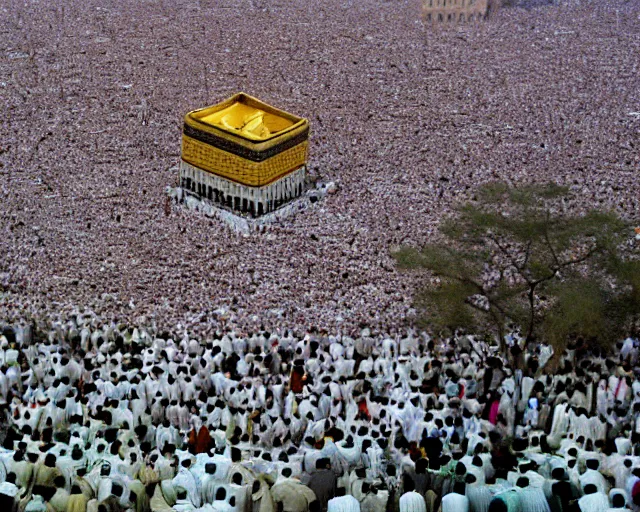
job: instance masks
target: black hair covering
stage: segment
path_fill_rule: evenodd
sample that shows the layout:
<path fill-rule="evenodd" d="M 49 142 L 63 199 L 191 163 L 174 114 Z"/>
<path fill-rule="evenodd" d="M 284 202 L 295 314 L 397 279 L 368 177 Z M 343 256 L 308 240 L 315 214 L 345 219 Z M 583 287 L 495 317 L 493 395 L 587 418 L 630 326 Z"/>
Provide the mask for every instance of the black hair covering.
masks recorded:
<path fill-rule="evenodd" d="M 613 495 L 612 500 L 612 506 L 615 508 L 622 508 L 626 505 L 626 501 L 624 495 L 620 493 L 617 493 Z"/>
<path fill-rule="evenodd" d="M 465 495 L 466 488 L 466 484 L 463 482 L 456 481 L 454 484 L 453 488 L 453 492 L 458 494 Z"/>
<path fill-rule="evenodd" d="M 488 509 L 488 512 L 509 512 L 507 504 L 499 497 L 495 497 L 491 502 Z"/>

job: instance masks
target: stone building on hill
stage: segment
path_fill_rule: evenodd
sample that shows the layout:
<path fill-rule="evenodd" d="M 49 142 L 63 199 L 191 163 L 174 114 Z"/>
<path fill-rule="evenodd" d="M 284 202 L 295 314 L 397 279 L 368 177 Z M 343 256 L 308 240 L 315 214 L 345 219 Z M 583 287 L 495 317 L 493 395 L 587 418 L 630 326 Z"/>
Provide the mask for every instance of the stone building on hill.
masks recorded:
<path fill-rule="evenodd" d="M 486 18 L 490 5 L 490 0 L 422 0 L 422 10 L 425 21 L 433 23 L 443 22 L 454 23 L 461 23 L 478 21 Z"/>
<path fill-rule="evenodd" d="M 240 93 L 219 104 L 190 112 L 185 116 L 183 130 L 180 169 L 180 186 L 190 193 L 224 207 L 256 216 L 272 211 L 303 193 L 305 180 L 309 130 L 308 121 L 268 105 L 244 93 Z"/>

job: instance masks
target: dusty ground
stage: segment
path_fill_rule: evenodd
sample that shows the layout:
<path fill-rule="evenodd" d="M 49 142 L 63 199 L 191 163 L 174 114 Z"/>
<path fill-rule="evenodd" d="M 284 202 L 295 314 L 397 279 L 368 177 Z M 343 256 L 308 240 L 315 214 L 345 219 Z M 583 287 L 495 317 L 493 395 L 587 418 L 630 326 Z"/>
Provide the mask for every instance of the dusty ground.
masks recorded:
<path fill-rule="evenodd" d="M 640 2 L 610 0 L 502 10 L 485 24 L 435 31 L 420 24 L 418 1 L 275 0 L 37 1 L 0 0 L 0 202 L 0 284 L 3 317 L 11 317 L 22 302 L 35 311 L 59 310 L 75 303 L 122 317 L 155 319 L 160 325 L 209 324 L 218 305 L 234 306 L 239 324 L 282 322 L 331 328 L 367 323 L 391 329 L 403 322 L 410 304 L 410 278 L 396 274 L 388 248 L 399 243 L 419 243 L 433 236 L 439 219 L 481 182 L 498 179 L 515 183 L 552 180 L 571 185 L 584 205 L 614 208 L 628 218 L 640 218 Z M 274 105 L 309 118 L 312 124 L 310 168 L 318 178 L 339 182 L 339 193 L 266 235 L 239 236 L 205 218 L 173 208 L 166 216 L 164 187 L 176 182 L 182 117 L 188 110 L 216 102 L 243 90 Z"/>

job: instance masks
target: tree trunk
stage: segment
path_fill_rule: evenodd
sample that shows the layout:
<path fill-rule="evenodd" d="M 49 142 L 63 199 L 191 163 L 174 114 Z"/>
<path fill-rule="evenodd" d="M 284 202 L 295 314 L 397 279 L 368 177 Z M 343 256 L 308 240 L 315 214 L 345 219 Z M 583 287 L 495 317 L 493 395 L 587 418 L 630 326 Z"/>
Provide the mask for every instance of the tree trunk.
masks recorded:
<path fill-rule="evenodd" d="M 527 345 L 533 340 L 533 335 L 535 319 L 535 308 L 534 310 L 535 302 L 535 292 L 534 294 L 535 287 L 531 286 L 528 293 L 528 297 L 530 310 L 529 315 L 529 323 L 527 331 L 526 339 Z"/>

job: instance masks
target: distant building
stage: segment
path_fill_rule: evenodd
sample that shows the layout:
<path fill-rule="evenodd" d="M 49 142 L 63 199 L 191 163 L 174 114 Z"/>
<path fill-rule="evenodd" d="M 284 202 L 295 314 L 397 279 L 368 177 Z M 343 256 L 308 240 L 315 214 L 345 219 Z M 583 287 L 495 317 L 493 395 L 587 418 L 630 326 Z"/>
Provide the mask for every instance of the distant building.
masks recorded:
<path fill-rule="evenodd" d="M 433 23 L 443 22 L 456 23 L 472 22 L 485 19 L 490 5 L 490 0 L 422 0 L 422 7 L 423 15 L 426 21 Z"/>
<path fill-rule="evenodd" d="M 233 210 L 258 215 L 272 211 L 303 193 L 305 180 L 309 130 L 308 121 L 270 106 L 244 93 L 240 93 L 219 104 L 190 112 L 184 118 L 180 172 L 180 186 L 191 193 Z"/>

